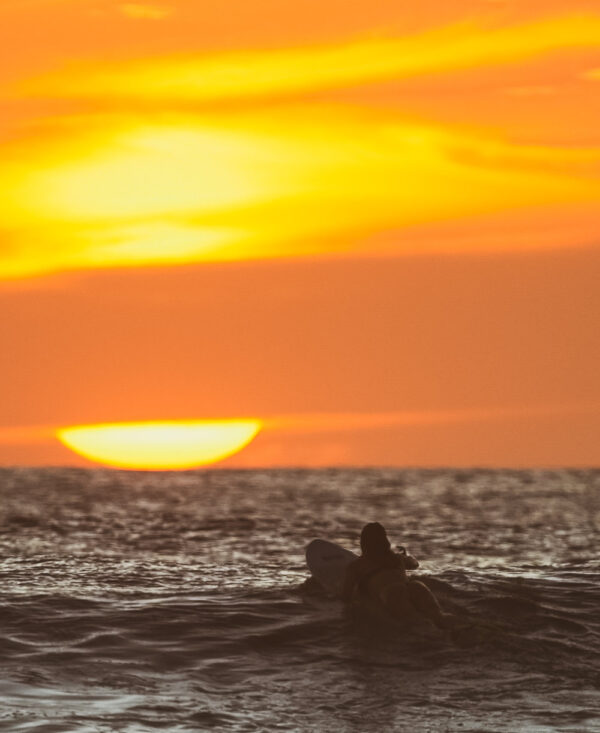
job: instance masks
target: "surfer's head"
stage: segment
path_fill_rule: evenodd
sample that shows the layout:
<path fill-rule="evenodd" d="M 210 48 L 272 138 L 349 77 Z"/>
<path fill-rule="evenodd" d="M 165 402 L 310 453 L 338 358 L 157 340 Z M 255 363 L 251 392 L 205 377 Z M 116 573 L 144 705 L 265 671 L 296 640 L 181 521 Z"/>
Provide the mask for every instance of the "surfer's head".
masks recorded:
<path fill-rule="evenodd" d="M 377 558 L 385 555 L 390 551 L 391 546 L 384 528 L 379 522 L 373 522 L 364 526 L 361 533 L 360 543 L 363 556 Z"/>

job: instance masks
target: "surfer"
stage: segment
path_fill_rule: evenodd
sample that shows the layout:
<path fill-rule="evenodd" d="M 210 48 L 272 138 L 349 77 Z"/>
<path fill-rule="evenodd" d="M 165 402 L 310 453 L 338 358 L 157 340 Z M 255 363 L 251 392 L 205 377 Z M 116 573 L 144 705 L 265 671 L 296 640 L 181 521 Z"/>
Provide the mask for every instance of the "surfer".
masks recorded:
<path fill-rule="evenodd" d="M 342 592 L 342 600 L 349 602 L 356 598 L 366 597 L 380 602 L 387 611 L 400 620 L 409 622 L 423 616 L 442 629 L 450 628 L 454 625 L 452 616 L 443 613 L 436 598 L 425 584 L 408 576 L 405 570 L 418 567 L 418 562 L 403 550 L 400 554 L 393 552 L 384 527 L 378 521 L 364 525 L 360 540 L 362 555 L 347 566 Z"/>

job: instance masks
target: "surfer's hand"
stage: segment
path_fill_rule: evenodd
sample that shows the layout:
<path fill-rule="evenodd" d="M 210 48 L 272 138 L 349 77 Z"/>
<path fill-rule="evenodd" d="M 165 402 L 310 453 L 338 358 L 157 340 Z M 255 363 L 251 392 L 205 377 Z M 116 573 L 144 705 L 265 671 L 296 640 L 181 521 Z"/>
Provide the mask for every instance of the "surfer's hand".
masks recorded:
<path fill-rule="evenodd" d="M 402 558 L 404 562 L 404 567 L 408 570 L 414 570 L 419 567 L 419 563 L 412 555 L 408 554 L 406 548 L 398 545 L 396 548 L 396 556 Z"/>
<path fill-rule="evenodd" d="M 411 555 L 409 554 L 408 553 L 404 559 L 405 561 L 405 565 L 408 570 L 414 570 L 418 568 L 419 566 L 419 562 Z"/>

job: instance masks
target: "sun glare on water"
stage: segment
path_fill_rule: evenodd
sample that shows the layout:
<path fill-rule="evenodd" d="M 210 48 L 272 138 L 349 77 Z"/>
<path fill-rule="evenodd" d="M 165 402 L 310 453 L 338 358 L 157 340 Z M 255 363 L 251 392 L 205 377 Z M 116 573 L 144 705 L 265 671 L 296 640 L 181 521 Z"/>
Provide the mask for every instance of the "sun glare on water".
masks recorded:
<path fill-rule="evenodd" d="M 252 419 L 238 420 L 190 421 L 167 421 L 101 424 L 69 427 L 59 429 L 56 434 L 61 442 L 78 454 L 98 463 L 117 468 L 157 470 L 188 469 L 213 463 L 236 453 L 246 446 L 256 435 L 261 427 L 260 421 Z"/>

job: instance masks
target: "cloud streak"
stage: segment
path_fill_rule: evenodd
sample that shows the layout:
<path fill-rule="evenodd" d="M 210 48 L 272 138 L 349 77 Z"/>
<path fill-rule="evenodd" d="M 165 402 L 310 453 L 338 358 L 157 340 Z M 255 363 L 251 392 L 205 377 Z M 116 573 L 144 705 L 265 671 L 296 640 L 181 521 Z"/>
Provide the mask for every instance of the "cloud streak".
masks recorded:
<path fill-rule="evenodd" d="M 263 429 L 294 433 L 349 432 L 423 426 L 443 425 L 457 423 L 476 423 L 484 421 L 503 421 L 517 418 L 544 417 L 578 414 L 593 414 L 600 411 L 600 405 L 582 404 L 533 405 L 445 410 L 433 410 L 362 413 L 321 413 L 284 415 L 263 419 Z"/>
<path fill-rule="evenodd" d="M 49 97 L 139 100 L 163 100 L 212 101 L 263 96 L 296 94 L 418 76 L 423 74 L 448 73 L 464 69 L 516 63 L 566 49 L 593 47 L 600 43 L 600 14 L 571 14 L 517 25 L 490 29 L 474 22 L 464 22 L 402 38 L 371 38 L 318 46 L 274 50 L 233 52 L 193 57 L 167 57 L 109 64 L 91 62 L 21 81 L 12 91 L 17 95 Z M 139 14 L 146 6 L 130 4 L 121 7 L 136 8 Z"/>
<path fill-rule="evenodd" d="M 391 122 L 385 118 L 322 107 L 294 108 L 286 111 L 211 118 L 179 117 L 167 125 L 141 125 L 138 120 L 96 120 L 96 127 L 74 135 L 71 126 L 45 147 L 13 146 L 6 164 L 0 207 L 8 249 L 0 264 L 6 278 L 67 269 L 278 257 L 323 253 L 374 253 L 370 236 L 385 231 L 529 207 L 600 201 L 600 183 L 593 178 L 600 162 L 600 148 L 571 149 L 515 145 L 508 142 L 428 125 Z M 312 118 L 317 108 L 319 124 Z"/>
<path fill-rule="evenodd" d="M 172 14 L 172 9 L 165 7 L 139 3 L 124 3 L 119 6 L 119 9 L 123 15 L 136 19 L 153 20 L 161 20 Z"/>
<path fill-rule="evenodd" d="M 600 404 L 545 404 L 498 407 L 491 407 L 361 413 L 357 412 L 300 413 L 264 416 L 260 418 L 263 431 L 276 433 L 297 434 L 343 433 L 411 427 L 502 421 L 524 418 L 549 418 L 559 416 L 594 414 L 600 413 Z M 55 441 L 57 432 L 67 427 L 54 425 L 37 425 L 33 426 L 0 427 L 0 445 L 23 445 Z M 228 420 L 230 417 L 219 418 L 212 416 L 206 420 Z M 201 417 L 186 420 L 190 422 L 205 420 Z M 238 418 L 240 420 L 256 420 L 256 418 Z M 183 424 L 185 420 L 174 421 Z"/>
<path fill-rule="evenodd" d="M 363 102 L 343 104 L 313 93 L 391 80 L 515 63 L 563 50 L 585 48 L 600 42 L 600 14 L 574 14 L 491 29 L 470 21 L 401 38 L 367 38 L 318 46 L 148 58 L 133 62 L 79 61 L 53 72 L 13 84 L 11 104 L 32 103 L 37 115 L 0 145 L 5 174 L 0 182 L 1 241 L 0 278 L 19 278 L 66 270 L 313 255 L 399 254 L 418 251 L 457 251 L 457 237 L 419 236 L 418 227 L 452 226 L 496 216 L 536 212 L 517 238 L 485 237 L 470 230 L 463 240 L 465 250 L 518 247 L 524 240 L 555 247 L 555 225 L 540 227 L 541 211 L 566 211 L 560 230 L 570 232 L 564 245 L 584 243 L 578 223 L 600 202 L 600 147 L 518 144 L 496 129 L 440 124 Z M 497 102 L 509 105 L 507 89 L 517 89 L 517 97 L 552 87 L 528 84 L 517 87 L 503 86 Z M 137 17 L 152 15 L 158 6 L 145 3 L 122 3 L 120 9 Z M 245 101 L 232 107 L 211 103 Z M 265 98 L 282 98 L 266 107 Z"/>

